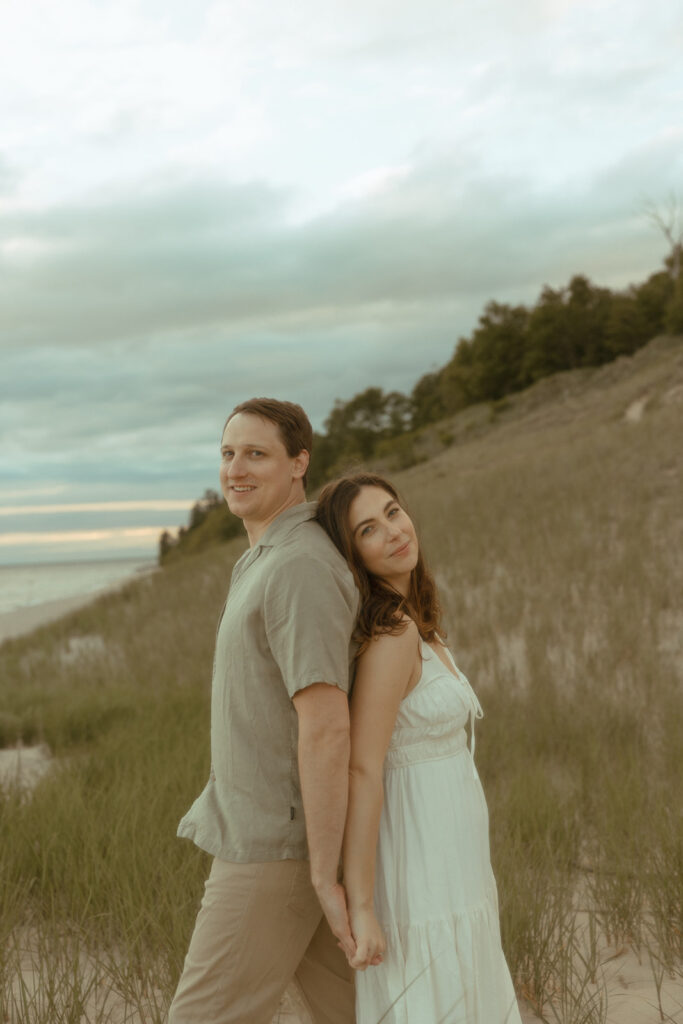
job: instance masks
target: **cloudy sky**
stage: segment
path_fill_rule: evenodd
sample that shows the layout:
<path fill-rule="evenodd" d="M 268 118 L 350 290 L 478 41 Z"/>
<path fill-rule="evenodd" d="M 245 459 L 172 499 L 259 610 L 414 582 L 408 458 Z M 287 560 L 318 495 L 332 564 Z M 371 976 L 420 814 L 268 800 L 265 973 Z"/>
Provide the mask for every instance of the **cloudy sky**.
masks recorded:
<path fill-rule="evenodd" d="M 470 333 L 486 300 L 534 302 L 543 284 L 562 285 L 577 271 L 613 288 L 641 280 L 660 266 L 667 245 L 641 212 L 644 199 L 661 203 L 683 183 L 683 8 L 669 0 L 420 0 L 298 0 L 291 4 L 245 0 L 0 0 L 0 563 L 154 552 L 159 529 L 181 523 L 191 502 L 216 483 L 218 435 L 226 412 L 242 398 L 262 393 L 300 401 L 319 429 L 336 398 L 347 399 L 369 385 L 409 391 L 418 377 L 448 360 L 459 337 Z"/>

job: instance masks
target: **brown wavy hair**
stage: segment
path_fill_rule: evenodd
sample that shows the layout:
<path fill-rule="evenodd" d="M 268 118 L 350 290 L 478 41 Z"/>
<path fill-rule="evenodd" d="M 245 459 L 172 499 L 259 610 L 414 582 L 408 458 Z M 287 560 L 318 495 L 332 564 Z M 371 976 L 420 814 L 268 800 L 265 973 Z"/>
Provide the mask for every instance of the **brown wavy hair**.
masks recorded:
<path fill-rule="evenodd" d="M 407 627 L 405 615 L 416 623 L 420 636 L 428 643 L 446 635 L 441 626 L 441 615 L 435 582 L 424 561 L 420 548 L 417 563 L 411 574 L 409 592 L 406 598 L 389 584 L 366 570 L 355 545 L 350 525 L 350 506 L 364 486 L 381 488 L 402 506 L 398 493 L 390 482 L 378 475 L 366 473 L 356 473 L 344 476 L 327 484 L 323 489 L 318 499 L 316 519 L 326 531 L 349 565 L 360 593 L 361 602 L 355 637 L 359 644 L 359 654 L 363 652 L 373 637 L 384 634 L 399 634 Z"/>

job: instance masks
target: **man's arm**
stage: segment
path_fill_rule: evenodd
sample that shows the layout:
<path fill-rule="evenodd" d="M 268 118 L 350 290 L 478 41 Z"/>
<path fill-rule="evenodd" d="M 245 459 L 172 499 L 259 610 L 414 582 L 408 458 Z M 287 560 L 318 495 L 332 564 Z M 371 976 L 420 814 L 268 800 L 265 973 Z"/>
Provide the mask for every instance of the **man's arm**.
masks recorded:
<path fill-rule="evenodd" d="M 349 713 L 347 695 L 335 686 L 317 682 L 297 692 L 292 699 L 298 716 L 299 741 L 298 746 L 299 771 L 308 842 L 312 881 L 326 917 L 345 954 L 351 959 L 357 948 L 351 932 L 344 888 L 338 881 L 338 869 L 348 801 L 349 733 Z"/>

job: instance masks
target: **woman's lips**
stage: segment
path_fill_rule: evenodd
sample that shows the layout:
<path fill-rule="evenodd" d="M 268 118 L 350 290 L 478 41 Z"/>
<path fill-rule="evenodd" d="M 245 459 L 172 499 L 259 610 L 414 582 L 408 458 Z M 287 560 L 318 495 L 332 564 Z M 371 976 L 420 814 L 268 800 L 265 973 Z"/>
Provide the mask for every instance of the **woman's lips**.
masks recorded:
<path fill-rule="evenodd" d="M 391 557 L 400 556 L 406 553 L 410 545 L 410 539 L 404 545 L 397 549 L 392 553 Z"/>

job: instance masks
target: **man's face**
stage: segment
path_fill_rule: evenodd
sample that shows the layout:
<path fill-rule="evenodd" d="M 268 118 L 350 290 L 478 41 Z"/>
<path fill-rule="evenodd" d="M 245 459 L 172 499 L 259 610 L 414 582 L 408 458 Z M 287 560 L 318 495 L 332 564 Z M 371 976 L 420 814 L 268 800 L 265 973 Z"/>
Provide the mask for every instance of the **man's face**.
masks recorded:
<path fill-rule="evenodd" d="M 246 526 L 266 526 L 284 509 L 302 500 L 301 480 L 308 466 L 308 455 L 305 451 L 294 457 L 288 455 L 277 425 L 271 421 L 249 413 L 237 413 L 228 422 L 224 430 L 221 447 L 220 485 L 230 511 L 242 519 Z"/>

